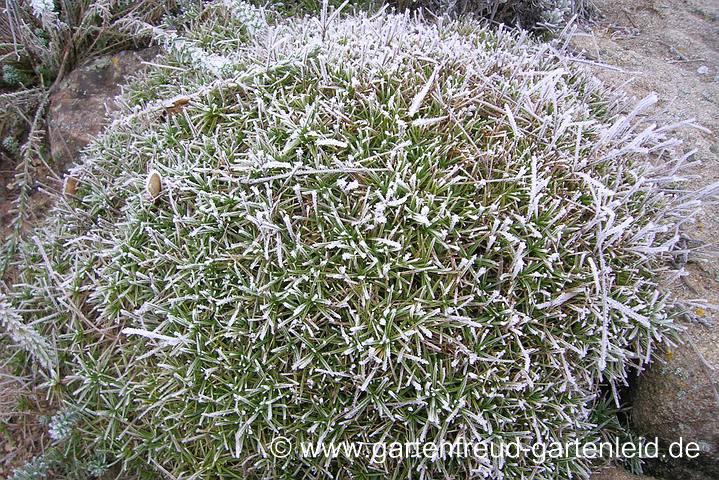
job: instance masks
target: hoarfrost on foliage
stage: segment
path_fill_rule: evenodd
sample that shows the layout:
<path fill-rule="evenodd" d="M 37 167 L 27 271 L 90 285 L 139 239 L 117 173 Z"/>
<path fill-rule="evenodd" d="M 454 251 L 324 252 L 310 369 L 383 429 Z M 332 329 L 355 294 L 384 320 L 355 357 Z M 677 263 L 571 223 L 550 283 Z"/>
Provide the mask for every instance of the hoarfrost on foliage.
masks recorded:
<path fill-rule="evenodd" d="M 55 13 L 55 7 L 54 0 L 30 0 L 30 5 L 32 9 L 33 13 L 38 19 L 42 19 L 47 16 L 54 15 Z"/>
<path fill-rule="evenodd" d="M 30 324 L 58 343 L 69 400 L 83 411 L 84 428 L 113 444 L 113 454 L 130 463 L 147 456 L 175 475 L 217 476 L 241 463 L 259 476 L 276 477 L 291 466 L 303 474 L 316 468 L 332 477 L 377 475 L 379 467 L 363 460 L 279 459 L 265 454 L 275 435 L 355 441 L 521 441 L 529 443 L 600 438 L 592 416 L 603 381 L 615 388 L 626 381 L 629 368 L 643 368 L 657 344 L 674 335 L 668 301 L 655 282 L 677 249 L 681 224 L 695 217 L 700 199 L 716 191 L 715 185 L 688 195 L 676 188 L 688 156 L 673 156 L 672 128 L 643 124 L 642 115 L 657 99 L 650 95 L 624 116 L 621 101 L 550 45 L 536 44 L 528 36 L 441 17 L 429 23 L 409 14 L 295 19 L 260 27 L 259 13 L 241 2 L 213 2 L 209 9 L 232 9 L 231 26 L 249 25 L 255 33 L 235 52 L 225 52 L 225 41 L 200 42 L 157 31 L 168 51 L 165 60 L 128 90 L 127 109 L 87 151 L 85 160 L 69 173 L 78 180 L 77 192 L 60 200 L 41 242 L 22 247 L 29 265 L 43 250 L 53 270 L 24 270 L 16 292 L 3 305 L 16 329 Z M 555 479 L 586 478 L 589 465 L 582 459 L 537 464 L 522 458 L 493 463 L 478 458 L 458 463 L 410 459 L 382 466 L 390 476 L 411 470 L 429 479 L 451 472 L 461 478 Z M 157 174 L 161 188 L 145 189 L 149 171 Z M 216 32 L 197 21 L 195 39 Z M 649 163 L 650 155 L 662 158 L 660 168 Z"/>

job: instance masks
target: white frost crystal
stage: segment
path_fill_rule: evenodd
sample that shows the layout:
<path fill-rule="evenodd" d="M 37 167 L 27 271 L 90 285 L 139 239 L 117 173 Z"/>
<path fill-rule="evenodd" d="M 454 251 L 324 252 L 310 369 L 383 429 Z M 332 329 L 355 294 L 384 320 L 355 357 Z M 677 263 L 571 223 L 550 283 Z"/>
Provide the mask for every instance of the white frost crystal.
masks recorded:
<path fill-rule="evenodd" d="M 267 25 L 267 24 L 264 14 L 261 9 L 249 3 L 242 0 L 222 0 L 222 2 L 231 12 L 234 16 L 242 22 L 251 33 L 254 33 Z"/>

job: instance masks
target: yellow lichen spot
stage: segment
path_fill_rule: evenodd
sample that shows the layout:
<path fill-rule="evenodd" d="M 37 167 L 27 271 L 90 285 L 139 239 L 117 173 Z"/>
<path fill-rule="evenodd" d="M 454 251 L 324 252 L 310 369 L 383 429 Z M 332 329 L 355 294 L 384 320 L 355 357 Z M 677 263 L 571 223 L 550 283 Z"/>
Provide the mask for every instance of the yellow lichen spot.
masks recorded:
<path fill-rule="evenodd" d="M 698 316 L 702 317 L 706 316 L 706 310 L 703 308 L 697 308 L 695 312 Z"/>

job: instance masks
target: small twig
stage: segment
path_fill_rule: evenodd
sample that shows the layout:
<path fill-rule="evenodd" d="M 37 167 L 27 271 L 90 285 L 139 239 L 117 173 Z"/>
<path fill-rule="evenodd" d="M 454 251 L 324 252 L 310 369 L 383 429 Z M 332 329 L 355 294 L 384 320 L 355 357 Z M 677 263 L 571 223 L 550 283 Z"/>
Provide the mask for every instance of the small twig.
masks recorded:
<path fill-rule="evenodd" d="M 586 64 L 597 67 L 604 68 L 608 70 L 619 72 L 624 74 L 628 74 L 637 75 L 643 73 L 638 71 L 630 71 L 614 66 L 604 63 L 596 62 L 588 60 L 577 58 L 575 57 L 566 59 L 571 62 L 575 62 L 579 63 Z"/>
<path fill-rule="evenodd" d="M 706 62 L 706 59 L 702 58 L 698 58 L 696 59 L 690 59 L 672 60 L 668 61 L 668 63 L 673 64 L 687 63 L 700 62 Z"/>

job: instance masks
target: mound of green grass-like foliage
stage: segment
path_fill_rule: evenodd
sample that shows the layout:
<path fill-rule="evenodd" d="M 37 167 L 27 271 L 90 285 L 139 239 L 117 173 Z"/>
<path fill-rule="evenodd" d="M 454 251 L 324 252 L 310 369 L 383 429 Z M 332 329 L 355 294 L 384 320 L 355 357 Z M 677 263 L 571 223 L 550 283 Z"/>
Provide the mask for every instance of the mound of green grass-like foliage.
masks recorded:
<path fill-rule="evenodd" d="M 678 243 L 680 223 L 691 220 L 702 193 L 681 194 L 675 174 L 687 157 L 673 157 L 669 128 L 641 123 L 640 114 L 654 99 L 650 97 L 622 116 L 618 97 L 550 46 L 537 44 L 525 35 L 444 19 L 428 22 L 406 15 L 344 18 L 330 14 L 266 26 L 259 10 L 228 0 L 183 19 L 193 27 L 187 38 L 145 25 L 168 49 L 168 54 L 127 90 L 127 108 L 87 150 L 83 161 L 72 170 L 46 227 L 22 246 L 16 285 L 2 303 L 4 325 L 43 364 L 50 398 L 67 404 L 72 420 L 55 427 L 68 456 L 104 458 L 130 471 L 153 471 L 179 478 L 456 478 L 558 479 L 587 477 L 589 462 L 574 455 L 540 462 L 528 455 L 506 459 L 459 458 L 437 459 L 302 458 L 297 448 L 283 459 L 269 451 L 273 439 L 334 442 L 481 442 L 485 444 L 596 441 L 602 434 L 592 415 L 603 384 L 615 387 L 650 359 L 654 346 L 674 332 L 668 303 L 655 284 Z"/>
<path fill-rule="evenodd" d="M 449 0 L 396 0 L 397 5 L 401 8 L 407 6 L 415 8 L 423 8 L 430 11 L 452 15 L 473 15 L 489 19 L 496 22 L 520 26 L 527 29 L 548 30 L 559 30 L 574 16 L 584 17 L 593 12 L 595 8 L 593 0 Z"/>
<path fill-rule="evenodd" d="M 357 10 L 376 11 L 383 5 L 399 11 L 421 9 L 434 15 L 461 16 L 469 15 L 499 23 L 517 26 L 530 30 L 559 32 L 574 17 L 585 18 L 594 13 L 596 9 L 593 0 L 425 0 L 348 0 L 348 7 Z M 290 14 L 318 13 L 322 10 L 324 1 L 320 0 L 276 0 L 270 3 L 274 10 Z M 330 6 L 339 7 L 345 3 L 343 0 L 328 0 Z"/>

